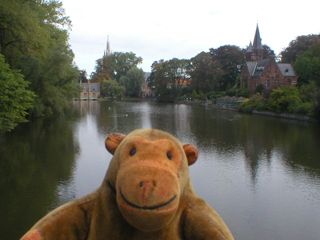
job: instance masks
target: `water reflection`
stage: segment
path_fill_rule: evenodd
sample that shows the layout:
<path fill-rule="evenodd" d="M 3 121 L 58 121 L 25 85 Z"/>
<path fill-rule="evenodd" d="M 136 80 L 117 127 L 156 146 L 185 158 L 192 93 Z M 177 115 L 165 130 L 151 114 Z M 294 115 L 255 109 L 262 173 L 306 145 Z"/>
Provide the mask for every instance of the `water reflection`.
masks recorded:
<path fill-rule="evenodd" d="M 320 233 L 318 229 L 320 222 L 320 148 L 320 126 L 316 124 L 268 117 L 240 114 L 236 112 L 224 111 L 184 105 L 160 104 L 149 102 L 107 102 L 91 101 L 74 103 L 78 113 L 73 113 L 73 118 L 68 117 L 47 121 L 39 120 L 23 126 L 16 131 L 1 137 L 0 175 L 1 197 L 0 216 L 6 216 L 0 221 L 1 230 L 8 239 L 16 239 L 39 218 L 56 205 L 81 197 L 95 189 L 100 185 L 112 156 L 105 150 L 104 141 L 109 133 L 114 132 L 128 133 L 138 128 L 155 128 L 170 132 L 182 142 L 195 144 L 199 150 L 199 159 L 190 169 L 190 175 L 197 194 L 204 198 L 210 205 L 216 209 L 226 222 L 237 239 L 317 239 Z M 16 226 L 22 226 L 20 230 L 16 232 Z"/>
<path fill-rule="evenodd" d="M 22 232 L 26 231 L 30 226 L 34 222 L 45 214 L 51 209 L 61 204 L 61 196 L 64 196 L 63 191 L 64 186 L 69 186 L 72 181 L 72 172 L 74 168 L 75 161 L 75 157 L 78 151 L 78 145 L 73 136 L 74 133 L 72 125 L 66 123 L 66 116 L 61 116 L 58 118 L 44 121 L 43 119 L 35 119 L 29 124 L 22 125 L 12 133 L 8 133 L 1 136 L 0 163 L 0 198 L 1 202 L 0 213 L 0 222 L 2 239 L 19 239 Z M 71 199 L 65 199 L 66 202 Z"/>

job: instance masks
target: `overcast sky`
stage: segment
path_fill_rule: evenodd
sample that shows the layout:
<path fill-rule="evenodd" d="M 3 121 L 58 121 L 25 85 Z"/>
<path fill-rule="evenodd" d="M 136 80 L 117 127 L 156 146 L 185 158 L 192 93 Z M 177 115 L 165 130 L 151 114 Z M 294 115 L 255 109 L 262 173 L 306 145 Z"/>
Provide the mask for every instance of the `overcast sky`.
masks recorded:
<path fill-rule="evenodd" d="M 208 52 L 210 48 L 217 48 L 224 45 L 235 45 L 245 49 L 253 39 L 258 22 L 263 45 L 268 45 L 277 54 L 299 35 L 320 34 L 320 16 L 319 12 L 320 2 L 313 0 L 296 1 L 282 0 L 259 1 L 253 0 L 222 0 L 218 1 L 210 0 L 163 0 L 159 1 L 145 0 L 62 0 L 63 6 L 72 23 L 72 29 L 69 42 L 75 55 L 75 62 L 78 67 L 87 71 L 88 75 L 94 71 L 96 60 L 102 57 L 105 49 L 108 34 L 112 52 L 132 52 L 143 59 L 143 63 L 138 67 L 149 73 L 152 62 L 160 59 L 169 60 L 173 58 L 189 59 L 204 51 Z"/>

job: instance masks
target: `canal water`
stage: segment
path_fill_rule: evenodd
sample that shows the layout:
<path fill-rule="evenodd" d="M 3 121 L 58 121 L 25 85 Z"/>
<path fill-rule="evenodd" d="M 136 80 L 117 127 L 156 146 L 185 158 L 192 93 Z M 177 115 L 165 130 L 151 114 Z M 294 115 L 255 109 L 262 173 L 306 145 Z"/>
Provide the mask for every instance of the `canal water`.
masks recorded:
<path fill-rule="evenodd" d="M 18 239 L 39 219 L 49 211 L 64 203 L 81 197 L 98 188 L 103 179 L 112 156 L 105 150 L 104 141 L 109 133 L 116 132 L 127 134 L 136 129 L 143 128 L 154 128 L 166 131 L 177 137 L 181 142 L 194 144 L 199 149 L 199 159 L 190 169 L 190 174 L 196 193 L 211 205 L 222 217 L 237 240 L 257 239 L 262 240 L 276 239 L 283 240 L 320 239 L 320 124 L 253 115 L 241 114 L 237 112 L 212 109 L 185 105 L 159 104 L 152 102 L 94 102 L 76 102 L 68 114 L 51 119 L 36 119 L 20 126 L 15 130 L 0 136 L 0 239 Z"/>

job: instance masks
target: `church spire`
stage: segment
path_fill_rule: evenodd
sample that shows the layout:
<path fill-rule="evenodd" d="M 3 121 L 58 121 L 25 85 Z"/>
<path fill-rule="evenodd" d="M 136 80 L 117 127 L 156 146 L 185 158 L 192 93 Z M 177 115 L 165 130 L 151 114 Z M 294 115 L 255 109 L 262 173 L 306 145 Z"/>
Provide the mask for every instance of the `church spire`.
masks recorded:
<path fill-rule="evenodd" d="M 263 49 L 262 46 L 262 42 L 260 36 L 258 24 L 257 25 L 256 31 L 253 44 L 253 49 L 255 50 L 259 50 Z"/>
<path fill-rule="evenodd" d="M 103 57 L 106 57 L 111 55 L 110 45 L 109 36 L 108 34 L 107 38 L 107 42 L 106 51 L 105 49 Z"/>
<path fill-rule="evenodd" d="M 107 50 L 106 54 L 107 56 L 111 55 L 110 45 L 109 36 L 108 34 L 107 39 Z"/>
<path fill-rule="evenodd" d="M 250 43 L 247 49 L 247 53 L 252 53 L 253 52 L 253 48 L 251 40 Z"/>
<path fill-rule="evenodd" d="M 264 59 L 264 52 L 260 35 L 258 24 L 257 25 L 253 43 L 253 46 L 251 40 L 247 49 L 246 54 L 246 61 L 255 61 Z"/>

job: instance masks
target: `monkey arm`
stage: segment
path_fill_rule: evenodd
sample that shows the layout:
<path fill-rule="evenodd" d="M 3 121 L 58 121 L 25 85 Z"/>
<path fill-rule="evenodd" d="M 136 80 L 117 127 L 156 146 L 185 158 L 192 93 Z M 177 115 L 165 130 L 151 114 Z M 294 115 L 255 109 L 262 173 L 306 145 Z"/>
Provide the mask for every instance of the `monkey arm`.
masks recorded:
<path fill-rule="evenodd" d="M 61 240 L 86 239 L 90 225 L 92 209 L 95 199 L 92 197 L 95 196 L 95 192 L 81 199 L 65 204 L 60 207 L 49 213 L 32 227 L 20 240 L 50 240 L 59 239 Z"/>
<path fill-rule="evenodd" d="M 186 214 L 184 226 L 184 235 L 186 239 L 192 239 L 194 240 L 199 239 L 222 240 L 234 240 L 233 236 L 224 222 L 215 210 L 212 209 L 205 201 L 200 198 L 196 196 L 190 196 L 187 201 L 189 206 Z"/>

